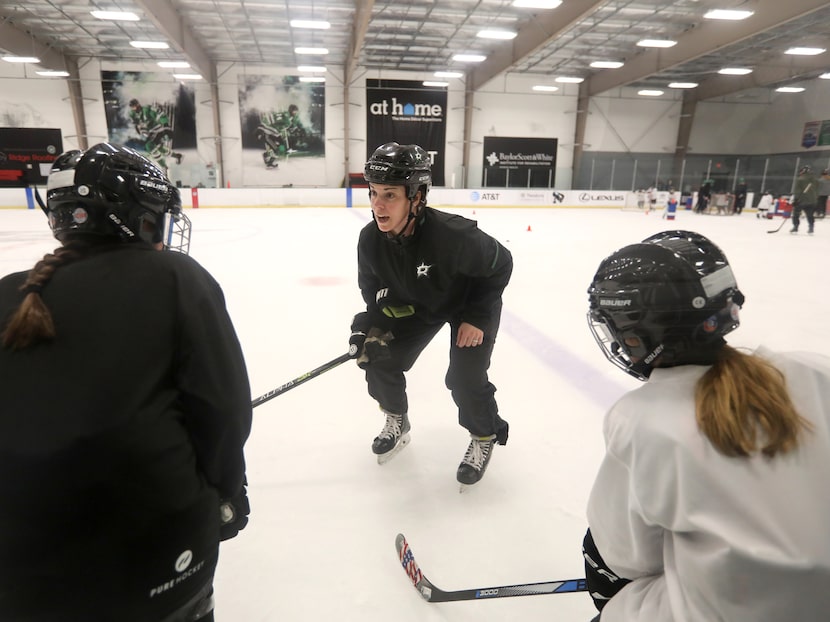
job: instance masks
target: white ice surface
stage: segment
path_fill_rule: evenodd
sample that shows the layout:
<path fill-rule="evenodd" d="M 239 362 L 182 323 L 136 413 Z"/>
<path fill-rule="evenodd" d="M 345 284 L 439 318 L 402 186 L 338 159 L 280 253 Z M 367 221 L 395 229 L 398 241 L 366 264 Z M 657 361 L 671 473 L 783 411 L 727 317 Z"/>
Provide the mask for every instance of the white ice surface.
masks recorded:
<path fill-rule="evenodd" d="M 601 422 L 606 407 L 637 382 L 607 363 L 586 327 L 586 289 L 600 260 L 614 250 L 664 229 L 688 228 L 708 236 L 725 250 L 746 298 L 741 327 L 728 338 L 734 346 L 830 351 L 830 336 L 824 315 L 829 299 L 826 274 L 830 260 L 830 222 L 818 221 L 816 236 L 765 233 L 781 222 L 756 219 L 752 212 L 726 218 L 681 212 L 675 221 L 662 220 L 659 215 L 603 210 L 533 209 L 459 209 L 512 250 L 515 266 L 491 369 L 501 413 L 511 424 L 509 444 L 497 449 L 483 481 L 460 495 L 454 474 L 468 441 L 444 382 L 449 343 L 446 328 L 424 352 L 408 377 L 412 443 L 390 463 L 379 467 L 369 447 L 383 420 L 367 393 L 361 372 L 351 361 L 256 408 L 247 454 L 252 521 L 239 537 L 223 544 L 216 582 L 216 611 L 219 622 L 322 621 L 326 620 L 487 622 L 504 621 L 588 621 L 596 611 L 586 593 L 437 604 L 424 603 L 401 569 L 393 546 L 397 532 L 404 532 L 426 577 L 444 590 L 577 578 L 583 575 L 580 546 L 585 527 L 584 507 L 603 449 Z M 363 307 L 356 283 L 356 241 L 359 229 L 371 218 L 368 209 L 238 209 L 188 210 L 194 226 L 191 255 L 209 269 L 222 285 L 248 362 L 254 398 L 346 352 L 351 317 Z M 40 211 L 0 210 L 0 274 L 26 269 L 56 245 Z"/>

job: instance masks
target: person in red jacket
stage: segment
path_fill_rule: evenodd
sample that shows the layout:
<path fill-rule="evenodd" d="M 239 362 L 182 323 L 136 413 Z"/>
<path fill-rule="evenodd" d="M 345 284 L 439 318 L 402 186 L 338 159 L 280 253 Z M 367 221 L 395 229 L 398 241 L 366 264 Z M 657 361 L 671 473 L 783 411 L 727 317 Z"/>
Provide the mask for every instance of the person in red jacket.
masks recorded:
<path fill-rule="evenodd" d="M 190 224 L 182 213 L 179 194 L 156 165 L 133 150 L 105 143 L 58 156 L 49 175 L 45 210 L 53 233 L 62 245 L 30 269 L 0 278 L 0 470 L 0 495 L 5 509 L 0 514 L 0 620 L 35 622 L 188 622 L 213 620 L 213 579 L 221 541 L 235 536 L 249 521 L 243 448 L 251 427 L 251 396 L 244 359 L 219 286 L 206 270 L 184 253 Z"/>

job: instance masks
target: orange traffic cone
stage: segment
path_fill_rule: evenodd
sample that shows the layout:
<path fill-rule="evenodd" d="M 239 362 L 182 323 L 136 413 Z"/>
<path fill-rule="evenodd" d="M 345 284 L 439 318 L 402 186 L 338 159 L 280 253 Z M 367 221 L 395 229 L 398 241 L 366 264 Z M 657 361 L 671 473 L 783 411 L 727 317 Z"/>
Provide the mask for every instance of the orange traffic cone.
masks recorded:
<path fill-rule="evenodd" d="M 529 225 L 528 224 L 527 231 L 529 232 L 533 231 L 532 230 L 531 226 Z"/>

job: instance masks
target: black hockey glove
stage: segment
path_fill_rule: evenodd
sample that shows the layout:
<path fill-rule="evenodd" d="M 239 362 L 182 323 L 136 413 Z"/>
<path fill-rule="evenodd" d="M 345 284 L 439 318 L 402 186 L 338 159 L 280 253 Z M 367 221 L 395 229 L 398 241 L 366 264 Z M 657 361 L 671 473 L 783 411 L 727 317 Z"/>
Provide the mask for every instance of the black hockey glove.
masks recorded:
<path fill-rule="evenodd" d="M 601 611 L 610 599 L 631 581 L 616 575 L 607 565 L 602 558 L 594 542 L 590 529 L 588 529 L 583 541 L 583 553 L 587 584 L 589 593 L 597 609 Z"/>
<path fill-rule="evenodd" d="M 246 489 L 243 484 L 241 491 L 236 495 L 230 499 L 224 499 L 220 500 L 220 540 L 223 541 L 233 538 L 247 525 L 250 512 L 250 507 Z"/>
<path fill-rule="evenodd" d="M 357 359 L 358 366 L 364 370 L 369 363 L 385 360 L 391 358 L 391 354 L 389 350 L 388 344 L 394 337 L 392 333 L 375 327 L 372 327 L 364 338 L 363 346 Z"/>
<path fill-rule="evenodd" d="M 351 358 L 357 358 L 361 353 L 367 337 L 365 333 L 361 331 L 353 331 L 349 340 L 349 354 Z"/>
<path fill-rule="evenodd" d="M 415 314 L 415 309 L 412 305 L 396 299 L 390 292 L 389 288 L 381 288 L 376 293 L 376 303 L 380 311 L 388 317 L 395 319 L 407 317 Z"/>

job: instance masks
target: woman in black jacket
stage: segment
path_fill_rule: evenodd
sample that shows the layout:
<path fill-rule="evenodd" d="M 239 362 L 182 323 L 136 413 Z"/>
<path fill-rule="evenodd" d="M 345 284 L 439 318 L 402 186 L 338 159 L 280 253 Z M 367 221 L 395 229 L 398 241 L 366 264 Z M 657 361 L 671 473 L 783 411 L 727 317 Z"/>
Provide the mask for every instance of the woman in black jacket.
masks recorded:
<path fill-rule="evenodd" d="M 181 252 L 158 252 L 176 239 L 189 241 L 189 222 L 182 213 L 179 195 L 158 167 L 133 150 L 102 143 L 84 152 L 69 152 L 57 158 L 48 180 L 46 211 L 51 229 L 63 245 L 28 270 L 0 279 L 0 470 L 0 500 L 0 619 L 21 622 L 182 622 L 213 620 L 212 582 L 221 539 L 232 537 L 248 523 L 243 448 L 251 426 L 250 392 L 244 359 L 218 284 L 199 264 Z M 176 230 L 165 229 L 165 216 Z"/>
<path fill-rule="evenodd" d="M 353 319 L 351 340 L 360 365 L 365 368 L 369 394 L 378 401 L 387 421 L 371 447 L 382 464 L 409 442 L 409 425 L 405 373 L 410 369 L 421 352 L 447 322 L 451 328 L 450 362 L 445 381 L 458 408 L 458 421 L 473 437 L 457 472 L 458 481 L 466 485 L 477 483 L 484 474 L 495 444 L 506 444 L 509 424 L 500 417 L 494 395 L 495 389 L 487 374 L 500 320 L 503 292 L 512 274 L 512 258 L 507 248 L 479 229 L 474 221 L 427 207 L 426 198 L 431 182 L 431 167 L 428 153 L 418 145 L 400 145 L 394 141 L 377 148 L 365 166 L 374 221 L 361 230 L 358 246 L 358 282 L 368 308 Z"/>

